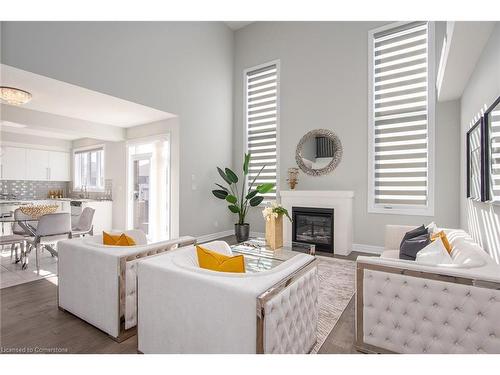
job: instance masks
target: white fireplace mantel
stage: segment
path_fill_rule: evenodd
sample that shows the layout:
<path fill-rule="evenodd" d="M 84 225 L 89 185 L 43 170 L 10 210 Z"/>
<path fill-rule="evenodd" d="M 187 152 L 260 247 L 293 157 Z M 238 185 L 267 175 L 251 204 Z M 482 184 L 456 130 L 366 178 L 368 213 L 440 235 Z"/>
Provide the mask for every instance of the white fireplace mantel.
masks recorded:
<path fill-rule="evenodd" d="M 281 205 L 289 211 L 290 215 L 292 214 L 292 207 L 303 207 L 330 208 L 334 208 L 334 254 L 347 255 L 352 251 L 353 231 L 353 207 L 354 191 L 327 191 L 293 190 L 280 191 Z M 292 239 L 292 225 L 289 220 L 284 220 L 284 233 L 284 243 L 290 246 Z"/>

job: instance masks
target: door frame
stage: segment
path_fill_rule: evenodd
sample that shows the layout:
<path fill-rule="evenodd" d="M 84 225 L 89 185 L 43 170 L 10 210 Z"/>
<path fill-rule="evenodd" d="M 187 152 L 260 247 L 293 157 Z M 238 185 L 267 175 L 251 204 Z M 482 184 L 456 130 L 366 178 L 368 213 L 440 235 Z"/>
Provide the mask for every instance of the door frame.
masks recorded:
<path fill-rule="evenodd" d="M 174 127 L 169 133 L 131 139 L 126 141 L 126 192 L 125 190 L 126 217 L 125 224 L 127 229 L 133 229 L 133 220 L 132 215 L 133 211 L 130 187 L 132 175 L 132 164 L 131 162 L 133 155 L 130 154 L 130 146 L 145 144 L 160 140 L 168 143 L 168 148 L 166 165 L 168 169 L 167 173 L 169 184 L 168 189 L 169 219 L 169 230 L 170 240 L 179 237 L 179 209 L 178 205 L 179 195 L 179 152 L 178 145 L 179 147 L 178 133 Z"/>

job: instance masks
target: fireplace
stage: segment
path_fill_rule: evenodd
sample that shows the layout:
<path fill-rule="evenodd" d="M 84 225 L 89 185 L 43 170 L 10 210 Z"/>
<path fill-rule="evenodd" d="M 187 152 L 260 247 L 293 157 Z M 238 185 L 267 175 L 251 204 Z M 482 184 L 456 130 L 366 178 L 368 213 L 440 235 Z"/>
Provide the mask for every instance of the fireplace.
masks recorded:
<path fill-rule="evenodd" d="M 334 209 L 330 208 L 295 207 L 292 207 L 292 217 L 293 221 L 292 226 L 292 241 L 312 244 L 316 245 L 316 250 L 334 253 Z"/>

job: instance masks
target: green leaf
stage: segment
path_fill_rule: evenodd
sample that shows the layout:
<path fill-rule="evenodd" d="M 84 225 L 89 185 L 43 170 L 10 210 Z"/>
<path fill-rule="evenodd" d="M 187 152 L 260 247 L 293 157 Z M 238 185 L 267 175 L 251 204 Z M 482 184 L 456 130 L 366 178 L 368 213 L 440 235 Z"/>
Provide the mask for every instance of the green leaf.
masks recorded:
<path fill-rule="evenodd" d="M 252 190 L 254 191 L 251 191 L 247 194 L 245 198 L 248 200 L 248 199 L 252 199 L 253 197 L 257 195 L 258 191 L 256 190 Z"/>
<path fill-rule="evenodd" d="M 264 197 L 260 196 L 255 196 L 257 197 L 253 197 L 250 201 L 250 205 L 253 207 L 258 206 L 264 199 Z"/>
<path fill-rule="evenodd" d="M 225 168 L 225 173 L 226 175 L 232 183 L 236 183 L 238 182 L 238 178 L 236 174 L 230 169 L 229 168 Z"/>
<path fill-rule="evenodd" d="M 229 193 L 229 189 L 228 189 L 225 187 L 217 183 L 214 184 L 219 187 L 223 190 Z"/>
<path fill-rule="evenodd" d="M 222 200 L 226 199 L 226 196 L 228 196 L 228 192 L 224 190 L 212 190 L 213 195 Z"/>
<path fill-rule="evenodd" d="M 243 168 L 244 174 L 247 175 L 249 170 L 249 166 L 250 158 L 251 157 L 250 154 L 245 154 Z"/>
<path fill-rule="evenodd" d="M 228 208 L 231 212 L 235 213 L 239 213 L 240 212 L 240 208 L 238 206 L 234 205 L 229 205 Z"/>
<path fill-rule="evenodd" d="M 220 175 L 225 181 L 227 183 L 230 185 L 233 183 L 231 181 L 221 168 L 217 167 L 218 172 Z"/>
<path fill-rule="evenodd" d="M 237 198 L 233 195 L 229 194 L 224 198 L 230 203 L 235 204 L 237 202 Z"/>
<path fill-rule="evenodd" d="M 257 191 L 262 194 L 264 194 L 270 191 L 274 188 L 274 184 L 272 183 L 265 183 L 258 186 L 257 187 Z"/>

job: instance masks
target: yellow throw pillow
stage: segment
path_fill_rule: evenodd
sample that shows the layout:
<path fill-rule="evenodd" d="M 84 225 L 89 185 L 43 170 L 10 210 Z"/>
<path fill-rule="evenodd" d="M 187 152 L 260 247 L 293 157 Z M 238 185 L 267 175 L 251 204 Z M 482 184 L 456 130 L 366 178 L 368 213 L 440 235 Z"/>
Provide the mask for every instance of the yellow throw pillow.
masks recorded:
<path fill-rule="evenodd" d="M 449 253 L 451 254 L 452 248 L 452 247 L 450 244 L 444 231 L 441 231 L 432 235 L 431 236 L 431 241 L 435 241 L 436 239 L 440 238 L 443 243 L 444 246 L 448 252 Z"/>
<path fill-rule="evenodd" d="M 222 272 L 245 273 L 245 266 L 244 259 L 243 255 L 229 256 L 212 251 L 207 249 L 200 246 L 196 246 L 198 261 L 200 267 L 206 269 Z"/>
<path fill-rule="evenodd" d="M 118 240 L 120 236 L 118 235 L 113 235 L 103 231 L 103 244 L 106 245 L 116 245 L 116 243 Z"/>
<path fill-rule="evenodd" d="M 103 244 L 105 245 L 116 246 L 132 246 L 136 245 L 134 239 L 124 233 L 117 235 L 113 235 L 103 231 Z"/>

